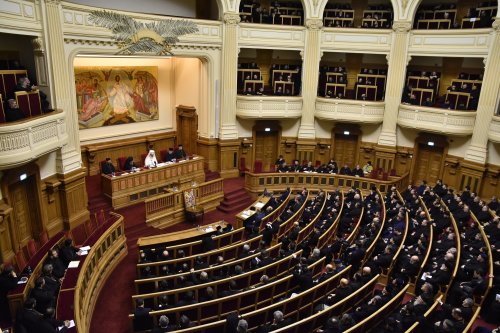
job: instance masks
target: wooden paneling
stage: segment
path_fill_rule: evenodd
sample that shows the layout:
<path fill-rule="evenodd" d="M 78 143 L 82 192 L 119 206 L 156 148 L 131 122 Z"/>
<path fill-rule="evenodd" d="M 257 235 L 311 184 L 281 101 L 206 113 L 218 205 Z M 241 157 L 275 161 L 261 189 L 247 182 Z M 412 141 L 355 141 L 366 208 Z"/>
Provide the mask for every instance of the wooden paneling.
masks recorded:
<path fill-rule="evenodd" d="M 417 184 L 424 180 L 431 184 L 435 184 L 437 180 L 441 178 L 441 170 L 443 162 L 443 158 L 442 158 L 444 150 L 442 147 L 431 147 L 423 144 L 419 144 L 418 152 L 416 157 L 416 161 L 412 179 L 413 179 L 414 184 Z"/>
<path fill-rule="evenodd" d="M 188 106 L 179 105 L 176 112 L 177 118 L 177 144 L 182 144 L 184 149 L 190 154 L 197 154 L 198 121 L 198 116 L 194 107 Z"/>
<path fill-rule="evenodd" d="M 87 207 L 88 201 L 85 183 L 85 171 L 83 168 L 67 174 L 58 174 L 58 179 L 61 183 L 60 187 L 62 214 L 63 219 L 66 230 L 70 230 L 88 220 L 90 216 Z"/>
<path fill-rule="evenodd" d="M 334 153 L 334 158 L 339 168 L 347 164 L 351 169 L 357 164 L 358 152 L 358 135 L 351 135 L 335 134 Z"/>
<path fill-rule="evenodd" d="M 28 187 L 22 182 L 17 182 L 9 185 L 9 193 L 13 210 L 13 218 L 16 237 L 19 245 L 24 246 L 29 240 L 34 238 L 32 227 L 35 225 L 36 217 L 31 214 L 32 210 L 29 203 L 34 204 L 36 203 L 28 199 Z"/>
<path fill-rule="evenodd" d="M 205 167 L 212 171 L 219 170 L 219 164 L 218 162 L 219 158 L 218 139 L 200 137 L 197 140 L 198 151 L 198 155 L 203 156 L 205 160 Z"/>
<path fill-rule="evenodd" d="M 86 145 L 82 145 L 81 149 L 82 155 L 82 160 L 85 167 L 87 175 L 95 175 L 100 173 L 100 162 L 105 160 L 107 156 L 111 159 L 116 169 L 118 167 L 117 162 L 117 158 L 132 156 L 134 160 L 143 163 L 141 155 L 147 152 L 150 145 L 155 149 L 157 158 L 160 158 L 160 151 L 175 147 L 176 143 L 176 132 L 167 132 L 164 133 L 129 139 L 123 139 Z M 189 153 L 193 152 L 185 150 Z"/>
<path fill-rule="evenodd" d="M 60 183 L 57 177 L 53 176 L 46 179 L 42 180 L 42 193 L 41 191 L 42 199 L 42 213 L 44 224 L 44 229 L 46 229 L 48 233 L 49 237 L 51 237 L 60 231 L 64 230 L 63 218 L 62 217 L 61 194 L 59 187 Z"/>
<path fill-rule="evenodd" d="M 238 167 L 239 165 L 239 158 L 240 140 L 221 140 L 218 142 L 219 152 L 219 159 L 220 173 L 223 178 L 237 177 L 239 173 Z"/>
<path fill-rule="evenodd" d="M 11 218 L 12 208 L 3 202 L 0 201 L 0 262 L 11 262 L 14 256 L 14 249 L 12 241 L 12 236 L 10 232 Z"/>
<path fill-rule="evenodd" d="M 271 131 L 267 132 L 263 131 L 257 131 L 255 136 L 254 143 L 255 161 L 259 160 L 262 161 L 263 171 L 266 172 L 270 171 L 278 155 L 278 147 L 279 133 L 276 131 Z"/>

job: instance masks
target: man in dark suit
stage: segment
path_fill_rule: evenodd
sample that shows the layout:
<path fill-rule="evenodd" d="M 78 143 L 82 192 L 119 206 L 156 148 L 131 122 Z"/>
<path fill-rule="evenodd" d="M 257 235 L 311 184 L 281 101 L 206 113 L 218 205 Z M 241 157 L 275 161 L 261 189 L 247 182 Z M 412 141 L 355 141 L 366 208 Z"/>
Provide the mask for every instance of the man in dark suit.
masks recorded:
<path fill-rule="evenodd" d="M 336 303 L 350 295 L 352 293 L 352 289 L 349 284 L 349 280 L 345 278 L 344 278 L 340 280 L 340 282 L 339 287 L 336 289 L 335 294 L 332 294 L 328 295 L 325 303 L 328 305 L 332 305 Z"/>
<path fill-rule="evenodd" d="M 115 172 L 115 168 L 111 161 L 110 157 L 106 158 L 106 162 L 103 164 L 102 171 L 103 174 L 108 174 L 106 175 L 112 174 Z"/>
<path fill-rule="evenodd" d="M 169 325 L 169 320 L 167 316 L 163 315 L 159 317 L 158 323 L 158 327 L 157 327 L 150 332 L 155 333 L 161 333 L 174 331 L 178 329 L 178 326 L 174 325 Z"/>
<path fill-rule="evenodd" d="M 137 306 L 134 313 L 134 320 L 133 324 L 135 332 L 136 331 L 141 331 L 148 330 L 153 328 L 153 323 L 152 319 L 148 313 L 152 310 L 149 308 L 145 308 L 144 303 L 144 299 L 140 298 L 136 300 L 136 302 Z"/>
<path fill-rule="evenodd" d="M 32 298 L 28 298 L 24 303 L 24 307 L 17 312 L 16 316 L 16 320 L 15 331 L 19 332 L 38 333 L 38 327 L 43 315 L 34 309 L 36 305 L 36 300 Z"/>
<path fill-rule="evenodd" d="M 165 157 L 165 162 L 172 162 L 176 157 L 172 148 L 169 148 L 167 153 Z"/>
<path fill-rule="evenodd" d="M 6 321 L 10 320 L 9 313 L 10 313 L 9 308 L 7 296 L 8 292 L 13 289 L 17 287 L 18 278 L 12 266 L 6 266 L 0 274 L 0 320 L 4 320 Z"/>
<path fill-rule="evenodd" d="M 55 319 L 55 310 L 52 306 L 46 309 L 46 310 L 39 324 L 38 331 L 40 333 L 62 333 L 67 331 L 69 326 L 69 320 L 63 321 Z M 61 329 L 58 328 L 61 327 Z"/>
<path fill-rule="evenodd" d="M 187 154 L 185 150 L 183 149 L 183 145 L 181 144 L 179 144 L 176 153 L 175 151 L 175 155 L 176 159 L 185 159 L 187 156 Z"/>
<path fill-rule="evenodd" d="M 45 281 L 43 277 L 39 277 L 35 283 L 35 288 L 31 292 L 31 297 L 36 300 L 36 310 L 41 313 L 45 313 L 47 308 L 54 306 L 56 301 L 56 297 L 50 292 L 45 288 Z"/>
<path fill-rule="evenodd" d="M 64 245 L 61 249 L 60 253 L 61 255 L 61 259 L 66 267 L 69 265 L 70 261 L 77 260 L 78 258 L 78 251 L 79 251 L 75 246 L 74 248 L 72 239 L 66 239 L 64 243 Z"/>
<path fill-rule="evenodd" d="M 6 122 L 12 122 L 20 120 L 25 118 L 25 114 L 23 112 L 19 107 L 15 99 L 9 99 L 7 105 L 5 109 L 5 117 Z"/>

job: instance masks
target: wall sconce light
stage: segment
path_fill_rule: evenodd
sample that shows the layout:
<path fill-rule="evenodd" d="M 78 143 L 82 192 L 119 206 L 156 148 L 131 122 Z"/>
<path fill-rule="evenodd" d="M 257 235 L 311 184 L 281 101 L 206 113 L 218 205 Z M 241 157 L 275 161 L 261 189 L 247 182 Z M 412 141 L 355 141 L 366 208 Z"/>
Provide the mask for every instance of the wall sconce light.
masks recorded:
<path fill-rule="evenodd" d="M 251 142 L 247 142 L 249 141 L 245 138 L 241 143 L 242 148 L 247 149 L 251 148 L 253 146 Z"/>
<path fill-rule="evenodd" d="M 350 132 L 348 131 L 344 131 L 343 134 L 347 136 L 348 135 L 350 135 Z"/>
<path fill-rule="evenodd" d="M 318 143 L 318 145 L 319 149 L 323 149 L 322 150 L 326 149 L 330 149 L 332 147 L 328 144 L 322 143 Z"/>

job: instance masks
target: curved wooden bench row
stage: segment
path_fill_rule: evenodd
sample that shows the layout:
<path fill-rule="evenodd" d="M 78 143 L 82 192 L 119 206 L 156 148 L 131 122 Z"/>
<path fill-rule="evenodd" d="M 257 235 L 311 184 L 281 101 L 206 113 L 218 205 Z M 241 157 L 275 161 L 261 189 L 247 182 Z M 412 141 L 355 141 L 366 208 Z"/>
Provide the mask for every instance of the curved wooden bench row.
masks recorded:
<path fill-rule="evenodd" d="M 424 314 L 424 318 L 427 320 L 429 319 L 436 310 L 440 304 L 441 300 L 442 302 L 443 295 L 441 295 L 437 297 L 437 298 L 431 306 Z M 409 328 L 404 332 L 406 333 L 410 333 L 417 332 L 420 325 L 420 322 L 417 321 Z"/>
<path fill-rule="evenodd" d="M 274 311 L 279 310 L 283 312 L 286 318 L 290 318 L 294 320 L 299 320 L 299 316 L 303 316 L 305 312 L 312 315 L 315 304 L 323 299 L 327 295 L 335 291 L 341 279 L 349 276 L 351 266 L 345 267 L 345 269 L 324 281 L 307 290 L 300 293 L 293 297 L 287 298 L 256 310 L 245 313 L 238 312 L 249 324 L 248 330 L 253 330 L 273 320 L 273 315 Z M 195 328 L 182 330 L 182 332 L 197 332 L 202 331 L 207 332 L 224 332 L 226 324 L 226 319 L 217 321 L 197 326 Z"/>
<path fill-rule="evenodd" d="M 325 232 L 320 236 L 318 240 L 317 247 L 321 249 L 331 242 L 336 234 L 338 228 L 339 222 L 343 212 L 344 204 L 345 197 L 343 192 L 341 192 L 341 203 L 340 207 L 341 207 L 336 218 Z"/>
<path fill-rule="evenodd" d="M 408 211 L 405 214 L 405 220 L 406 222 L 403 237 L 400 244 L 398 248 L 394 254 L 390 264 L 388 268 L 382 270 L 380 283 L 386 285 L 388 281 L 388 279 L 392 272 L 396 264 L 400 254 L 404 246 L 405 241 L 408 233 L 409 223 Z"/>
<path fill-rule="evenodd" d="M 272 222 L 271 223 L 279 217 L 287 207 L 292 195 L 291 190 L 285 200 L 269 214 L 264 217 L 260 225 L 260 229 L 258 229 L 262 232 L 268 222 Z"/>
<path fill-rule="evenodd" d="M 416 290 L 415 291 L 417 281 L 421 278 L 424 269 L 427 264 L 431 254 L 434 241 L 434 228 L 432 224 L 432 218 L 429 212 L 427 207 L 421 197 L 419 197 L 419 201 L 421 206 L 424 210 L 426 214 L 426 217 L 429 222 L 429 235 L 427 249 L 424 257 L 419 268 L 418 274 L 414 277 L 410 277 L 409 284 L 409 288 L 408 292 L 411 294 L 415 294 Z"/>
<path fill-rule="evenodd" d="M 368 332 L 372 328 L 377 326 L 386 316 L 394 311 L 401 303 L 403 299 L 408 288 L 408 285 L 406 285 L 388 302 L 371 315 L 347 330 L 344 331 L 344 333 L 354 333 L 361 332 L 359 333 Z"/>
<path fill-rule="evenodd" d="M 454 268 L 449 282 L 446 287 L 446 288 L 441 287 L 439 291 L 439 293 L 445 295 L 445 299 L 452 285 L 457 273 L 459 265 L 460 265 L 461 249 L 461 245 L 460 234 L 456 221 L 453 215 L 446 204 L 441 199 L 441 203 L 446 209 L 450 214 L 450 217 L 455 235 L 456 242 L 457 254 L 455 260 L 456 260 Z"/>
<path fill-rule="evenodd" d="M 376 275 L 367 283 L 350 295 L 339 302 L 327 308 L 299 321 L 275 331 L 276 333 L 291 332 L 297 333 L 312 332 L 323 326 L 330 317 L 335 316 L 339 316 L 347 312 L 359 304 L 369 299 L 378 280 L 379 275 Z"/>
<path fill-rule="evenodd" d="M 329 202 L 328 198 L 329 192 L 327 192 L 326 194 L 325 192 L 325 197 L 321 208 L 319 212 L 313 218 L 310 223 L 305 226 L 305 227 L 301 229 L 297 238 L 297 243 L 301 243 L 304 240 L 313 232 L 314 228 L 315 225 L 322 216 L 324 212 L 327 202 Z"/>
<path fill-rule="evenodd" d="M 181 244 L 174 244 L 179 241 L 167 242 L 161 242 L 161 238 L 158 237 L 158 244 L 140 247 L 140 250 L 155 248 L 159 254 L 164 250 L 168 250 L 171 259 L 177 259 L 177 255 L 181 249 L 186 256 L 198 255 L 203 252 L 202 240 L 200 239 L 208 234 L 197 235 L 188 239 L 182 239 L 185 241 Z M 220 235 L 216 235 L 212 237 L 215 249 L 235 244 L 243 240 L 244 232 L 244 228 L 239 228 Z M 216 223 L 211 227 L 216 227 L 217 225 L 221 225 L 224 223 Z M 189 233 L 189 230 L 183 231 Z"/>
<path fill-rule="evenodd" d="M 181 276 L 186 277 L 193 273 L 198 274 L 204 271 L 210 276 L 215 271 L 222 269 L 229 269 L 239 264 L 244 270 L 248 270 L 251 261 L 256 257 L 260 255 L 260 251 L 255 251 L 256 253 L 250 255 L 250 256 L 239 259 L 231 260 L 224 262 L 224 264 L 200 269 L 194 271 L 155 277 L 139 279 L 134 280 L 136 288 L 136 294 L 153 292 L 152 291 L 158 290 L 160 281 L 165 281 L 176 286 L 177 281 Z M 279 252 L 281 248 L 281 242 L 267 249 L 267 250 L 272 258 L 276 258 L 279 256 Z"/>
<path fill-rule="evenodd" d="M 217 257 L 222 256 L 226 260 L 231 260 L 239 257 L 243 250 L 243 245 L 248 244 L 252 250 L 257 249 L 262 238 L 262 234 L 244 242 L 238 242 L 235 244 L 229 245 L 225 247 L 212 250 L 204 253 L 203 255 L 193 255 L 182 258 L 160 261 L 143 263 L 137 264 L 137 276 L 140 277 L 144 268 L 149 266 L 152 270 L 152 274 L 158 276 L 162 273 L 160 270 L 162 266 L 167 266 L 171 268 L 187 263 L 191 267 L 193 267 L 196 259 L 199 256 L 207 263 L 211 265 L 216 263 Z"/>
<path fill-rule="evenodd" d="M 493 287 L 493 280 L 494 272 L 493 267 L 494 259 L 489 239 L 484 230 L 483 226 L 478 221 L 476 216 L 471 212 L 471 215 L 478 227 L 481 233 L 484 242 L 488 252 L 488 266 L 487 279 L 488 281 L 487 288 L 484 293 L 481 297 L 474 297 L 475 305 L 481 307 L 484 301 Z"/>
<path fill-rule="evenodd" d="M 263 267 L 238 275 L 187 287 L 175 288 L 175 287 L 169 290 L 143 294 L 133 295 L 132 300 L 143 299 L 146 307 L 155 308 L 158 304 L 158 298 L 164 295 L 168 296 L 170 300 L 169 304 L 176 304 L 186 292 L 194 292 L 195 299 L 199 299 L 199 293 L 203 291 L 208 287 L 213 287 L 215 295 L 219 295 L 222 291 L 229 289 L 229 285 L 232 280 L 236 281 L 239 289 L 247 288 L 258 283 L 261 276 L 265 274 L 272 280 L 274 280 L 288 273 L 298 261 L 300 253 L 300 251 Z M 134 304 L 134 309 L 136 305 Z"/>
<path fill-rule="evenodd" d="M 305 197 L 303 203 L 301 206 L 292 216 L 285 221 L 283 221 L 280 225 L 277 233 L 274 237 L 275 240 L 278 240 L 282 238 L 293 226 L 294 222 L 298 221 L 301 217 L 308 203 L 311 199 L 311 191 L 308 191 L 308 194 L 306 198 Z M 266 226 L 261 224 L 261 231 Z"/>
<path fill-rule="evenodd" d="M 186 314 L 194 323 L 199 324 L 222 319 L 228 314 L 236 309 L 242 312 L 255 310 L 273 303 L 279 300 L 295 290 L 296 286 L 293 276 L 291 274 L 264 285 L 259 286 L 233 295 L 215 299 L 210 301 L 157 311 L 151 311 L 150 314 L 156 323 L 160 315 L 167 315 L 172 322 L 178 322 L 181 315 Z M 322 259 L 309 266 L 314 276 L 320 275 L 325 260 Z M 134 315 L 130 313 L 129 318 L 133 319 Z"/>

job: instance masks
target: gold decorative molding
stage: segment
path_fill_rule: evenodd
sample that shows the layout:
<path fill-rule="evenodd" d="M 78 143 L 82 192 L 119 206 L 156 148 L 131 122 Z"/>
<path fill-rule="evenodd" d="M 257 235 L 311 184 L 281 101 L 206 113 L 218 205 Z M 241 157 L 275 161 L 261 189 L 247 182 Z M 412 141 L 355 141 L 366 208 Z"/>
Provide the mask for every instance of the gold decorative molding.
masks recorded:
<path fill-rule="evenodd" d="M 322 28 L 323 27 L 323 23 L 321 19 L 307 19 L 305 23 L 305 26 L 310 30 L 318 30 Z"/>

